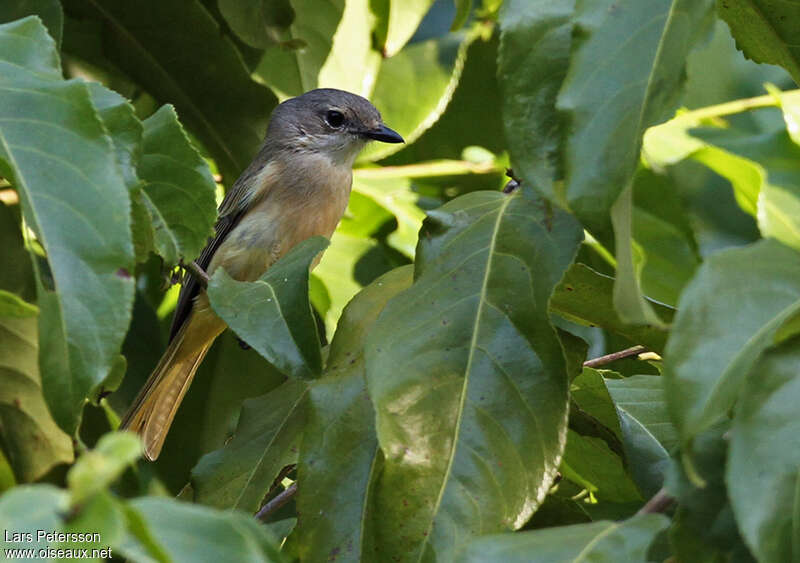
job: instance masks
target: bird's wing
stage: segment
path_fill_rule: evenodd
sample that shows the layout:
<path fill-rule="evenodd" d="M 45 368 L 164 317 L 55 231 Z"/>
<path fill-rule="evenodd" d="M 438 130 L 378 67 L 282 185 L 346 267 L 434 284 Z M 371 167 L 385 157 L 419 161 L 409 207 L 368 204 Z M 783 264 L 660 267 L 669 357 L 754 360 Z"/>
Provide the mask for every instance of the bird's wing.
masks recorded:
<path fill-rule="evenodd" d="M 258 181 L 259 175 L 268 159 L 263 147 L 261 152 L 237 180 L 228 192 L 219 207 L 219 217 L 215 226 L 215 233 L 195 262 L 203 271 L 207 270 L 216 251 L 250 208 L 254 200 L 252 185 L 254 181 Z M 187 319 L 192 309 L 193 301 L 200 289 L 200 285 L 195 275 L 188 270 L 184 273 L 184 279 L 171 325 L 169 338 L 170 343 Z M 265 190 L 259 189 L 259 195 L 263 197 Z"/>

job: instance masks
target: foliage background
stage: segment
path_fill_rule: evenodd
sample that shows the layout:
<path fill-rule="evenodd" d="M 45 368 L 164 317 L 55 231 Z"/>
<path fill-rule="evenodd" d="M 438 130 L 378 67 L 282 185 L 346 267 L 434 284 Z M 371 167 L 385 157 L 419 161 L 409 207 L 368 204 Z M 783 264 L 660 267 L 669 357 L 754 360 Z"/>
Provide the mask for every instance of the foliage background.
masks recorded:
<path fill-rule="evenodd" d="M 134 560 L 399 561 L 577 560 L 791 561 L 800 559 L 797 324 L 800 234 L 800 94 L 792 90 L 800 78 L 800 4 L 745 0 L 546 0 L 240 0 L 6 0 L 0 7 L 0 464 L 0 523 L 5 530 L 98 531 L 117 556 Z M 178 289 L 166 283 L 179 259 L 197 256 L 214 224 L 216 203 L 255 154 L 273 107 L 281 100 L 319 86 L 347 89 L 370 98 L 408 144 L 371 146 L 358 161 L 349 209 L 309 280 L 307 266 L 326 241 L 308 240 L 252 285 L 215 275 L 208 290 L 215 309 L 253 349 L 243 351 L 230 331 L 218 340 L 201 367 L 156 464 L 139 462 L 137 441 L 113 430 L 162 352 Z M 651 352 L 588 368 L 582 362 L 636 345 Z M 513 195 L 501 194 L 509 165 L 523 186 Z M 5 547 L 42 547 L 47 544 L 6 538 Z"/>

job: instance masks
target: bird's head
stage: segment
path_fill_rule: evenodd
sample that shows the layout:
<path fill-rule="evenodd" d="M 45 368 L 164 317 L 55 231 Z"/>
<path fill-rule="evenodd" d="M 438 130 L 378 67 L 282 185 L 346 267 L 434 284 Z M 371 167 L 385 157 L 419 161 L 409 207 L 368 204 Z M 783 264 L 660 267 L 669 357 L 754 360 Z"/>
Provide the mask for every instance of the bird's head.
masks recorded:
<path fill-rule="evenodd" d="M 313 90 L 294 98 L 289 99 L 277 106 L 272 115 L 267 134 L 267 140 L 283 150 L 298 152 L 314 152 L 328 157 L 336 163 L 351 166 L 357 155 L 369 140 L 391 143 L 405 142 L 400 135 L 385 125 L 378 110 L 365 98 L 345 91 L 325 88 Z"/>

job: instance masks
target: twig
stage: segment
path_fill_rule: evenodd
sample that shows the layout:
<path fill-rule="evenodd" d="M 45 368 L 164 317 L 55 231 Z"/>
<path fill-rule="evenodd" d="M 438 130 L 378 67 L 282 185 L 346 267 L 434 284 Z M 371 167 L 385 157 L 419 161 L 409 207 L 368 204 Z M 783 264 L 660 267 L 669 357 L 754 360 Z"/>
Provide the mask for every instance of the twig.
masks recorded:
<path fill-rule="evenodd" d="M 596 368 L 613 362 L 617 360 L 639 355 L 640 354 L 647 351 L 645 347 L 640 345 L 638 345 L 633 347 L 596 358 L 583 362 L 584 367 Z"/>
<path fill-rule="evenodd" d="M 210 278 L 206 272 L 195 262 L 197 261 L 190 261 L 185 267 L 191 271 L 197 278 L 199 283 L 203 288 L 207 288 Z"/>
<path fill-rule="evenodd" d="M 263 506 L 256 515 L 256 518 L 265 521 L 275 512 L 287 503 L 297 493 L 297 483 L 295 482 Z"/>
<path fill-rule="evenodd" d="M 646 514 L 663 513 L 673 505 L 676 500 L 668 494 L 666 490 L 662 487 L 636 514 Z"/>

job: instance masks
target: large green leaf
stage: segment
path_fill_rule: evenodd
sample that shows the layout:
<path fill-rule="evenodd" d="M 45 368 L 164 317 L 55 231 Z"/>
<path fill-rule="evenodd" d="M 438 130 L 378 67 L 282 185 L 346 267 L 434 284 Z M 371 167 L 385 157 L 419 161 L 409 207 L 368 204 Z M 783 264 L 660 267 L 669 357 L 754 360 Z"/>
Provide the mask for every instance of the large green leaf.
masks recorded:
<path fill-rule="evenodd" d="M 297 510 L 302 515 L 293 535 L 300 559 L 310 561 L 325 560 L 333 553 L 342 561 L 364 561 L 372 558 L 370 528 L 377 516 L 372 513 L 371 489 L 382 459 L 375 432 L 375 413 L 367 394 L 364 360 L 364 341 L 378 315 L 388 300 L 411 284 L 414 268 L 406 266 L 391 271 L 378 279 L 359 293 L 345 310 L 331 345 L 325 376 L 310 385 L 308 421 L 298 460 L 298 485 Z"/>
<path fill-rule="evenodd" d="M 37 318 L 26 318 L 0 318 L 0 433 L 3 448 L 18 482 L 34 481 L 49 471 L 54 464 L 71 462 L 73 458 L 72 440 L 54 423 L 43 398 L 39 373 L 37 347 Z"/>
<path fill-rule="evenodd" d="M 221 267 L 216 271 L 209 282 L 208 293 L 213 308 L 235 333 L 285 374 L 295 377 L 313 377 L 319 374 L 322 368 L 321 352 L 316 324 L 308 300 L 308 273 L 312 262 L 328 246 L 328 241 L 322 237 L 313 237 L 297 245 L 271 267 L 259 280 L 252 282 L 233 281 Z"/>
<path fill-rule="evenodd" d="M 661 0 L 645 3 L 635 0 L 578 0 L 576 7 L 576 36 L 568 74 L 558 98 L 558 107 L 566 113 L 570 126 L 566 147 L 566 201 L 588 229 L 602 240 L 608 229 L 608 217 L 611 207 L 632 179 L 638 165 L 642 134 L 646 128 L 664 119 L 676 104 L 685 75 L 686 58 L 693 45 L 706 31 L 713 4 L 713 0 Z"/>
<path fill-rule="evenodd" d="M 153 0 L 132 3 L 125 0 L 69 0 L 65 5 L 67 13 L 79 18 L 95 20 L 101 22 L 106 57 L 134 79 L 160 102 L 174 104 L 181 118 L 201 141 L 214 158 L 226 183 L 232 183 L 255 154 L 265 131 L 268 118 L 277 100 L 269 90 L 251 80 L 236 48 L 230 39 L 221 33 L 218 24 L 198 0 L 183 2 L 168 2 Z"/>
<path fill-rule="evenodd" d="M 598 273 L 584 264 L 576 263 L 568 271 L 554 293 L 550 303 L 551 311 L 571 321 L 588 326 L 597 326 L 623 336 L 636 343 L 644 345 L 657 352 L 663 350 L 667 335 L 665 330 L 656 326 L 631 325 L 622 321 L 614 308 L 612 298 L 614 279 Z M 662 318 L 671 319 L 674 313 L 673 309 L 651 302 L 651 304 Z"/>
<path fill-rule="evenodd" d="M 746 383 L 734 417 L 726 476 L 731 503 L 741 532 L 759 561 L 797 561 L 800 557 L 800 496 L 798 492 L 798 469 L 800 465 L 800 420 L 797 415 L 797 407 L 800 402 L 800 354 L 798 350 L 799 338 L 793 338 L 766 352 L 754 365 Z"/>
<path fill-rule="evenodd" d="M 55 46 L 37 19 L 28 18 L 0 27 L 0 84 L 5 102 L 0 110 L 0 171 L 11 180 L 19 192 L 25 219 L 46 251 L 53 284 L 59 292 L 51 291 L 48 274 L 39 270 L 40 325 L 50 328 L 40 334 L 40 365 L 45 395 L 57 424 L 70 433 L 76 428 L 83 404 L 91 389 L 103 381 L 112 367 L 128 325 L 133 294 L 133 282 L 128 274 L 134 261 L 130 225 L 130 204 L 124 178 L 116 160 L 115 150 L 93 105 L 85 82 L 62 81 Z"/>
<path fill-rule="evenodd" d="M 139 175 L 144 182 L 142 188 L 146 204 L 153 220 L 156 250 L 164 259 L 167 264 L 175 264 L 179 258 L 191 260 L 198 256 L 214 232 L 213 227 L 216 216 L 215 184 L 208 166 L 190 143 L 172 107 L 167 104 L 143 122 L 144 127 L 141 159 L 138 168 Z"/>
<path fill-rule="evenodd" d="M 378 49 L 382 52 L 384 57 L 392 57 L 398 53 L 415 32 L 420 22 L 433 3 L 433 0 L 371 0 L 370 9 L 376 17 L 375 27 L 374 31 Z"/>
<path fill-rule="evenodd" d="M 564 80 L 569 62 L 572 39 L 572 16 L 576 0 L 535 0 L 510 0 L 505 2 L 500 14 L 501 40 L 498 61 L 498 76 L 503 95 L 503 122 L 515 173 L 526 180 L 552 201 L 566 207 L 563 193 L 557 193 L 554 183 L 559 177 L 558 151 L 562 144 L 563 128 L 561 118 L 556 110 L 556 98 Z"/>
<path fill-rule="evenodd" d="M 657 534 L 668 526 L 668 519 L 662 515 L 650 514 L 635 517 L 623 522 L 604 521 L 545 529 L 514 534 L 495 535 L 473 541 L 457 561 L 466 563 L 471 562 L 502 561 L 508 563 L 558 563 L 590 561 L 607 562 L 628 561 L 632 562 L 647 561 L 647 551 Z"/>
<path fill-rule="evenodd" d="M 60 47 L 63 28 L 63 21 L 64 17 L 62 8 L 59 0 L 5 0 L 0 6 L 0 23 L 6 23 L 26 16 L 35 15 L 39 16 L 58 46 Z"/>
<path fill-rule="evenodd" d="M 738 48 L 742 50 L 746 56 L 756 62 L 780 65 L 790 73 L 796 82 L 800 85 L 800 31 L 795 24 L 800 18 L 800 5 L 791 1 L 777 2 L 769 0 L 718 0 L 717 7 L 719 15 L 730 27 Z"/>
<path fill-rule="evenodd" d="M 440 38 L 412 44 L 393 57 L 383 62 L 377 75 L 371 99 L 381 113 L 384 122 L 401 134 L 406 143 L 412 143 L 436 122 L 445 110 L 451 99 L 460 79 L 469 45 L 477 37 L 474 33 L 465 37 L 446 35 Z M 403 149 L 403 144 L 376 143 L 368 147 L 361 156 L 359 160 L 379 160 Z M 425 80 L 418 80 L 419 76 L 424 76 Z"/>
<path fill-rule="evenodd" d="M 297 461 L 297 453 L 304 426 L 307 406 L 308 385 L 301 381 L 291 380 L 267 394 L 244 402 L 238 426 L 231 440 L 222 448 L 204 456 L 192 470 L 192 479 L 196 501 L 220 508 L 235 508 L 253 513 L 257 511 L 263 498 L 281 469 Z"/>
<path fill-rule="evenodd" d="M 368 388 L 377 412 L 378 439 L 386 460 L 376 488 L 377 509 L 383 516 L 377 527 L 377 556 L 382 559 L 415 560 L 434 556 L 448 561 L 470 537 L 520 527 L 540 504 L 556 472 L 564 442 L 567 404 L 567 372 L 561 347 L 547 314 L 547 300 L 574 256 L 582 231 L 570 216 L 553 210 L 543 202 L 497 192 L 475 192 L 456 199 L 428 215 L 418 249 L 414 284 L 389 302 L 367 339 L 366 358 Z"/>
<path fill-rule="evenodd" d="M 664 381 L 669 408 L 682 440 L 686 441 L 727 415 L 739 396 L 746 375 L 760 352 L 769 345 L 780 326 L 800 310 L 800 262 L 796 251 L 768 238 L 746 247 L 721 252 L 708 258 L 683 293 L 664 356 Z"/>
<path fill-rule="evenodd" d="M 294 13 L 289 0 L 219 0 L 219 11 L 231 27 L 242 40 L 255 47 L 264 48 L 280 42 L 282 33 L 294 21 Z"/>

